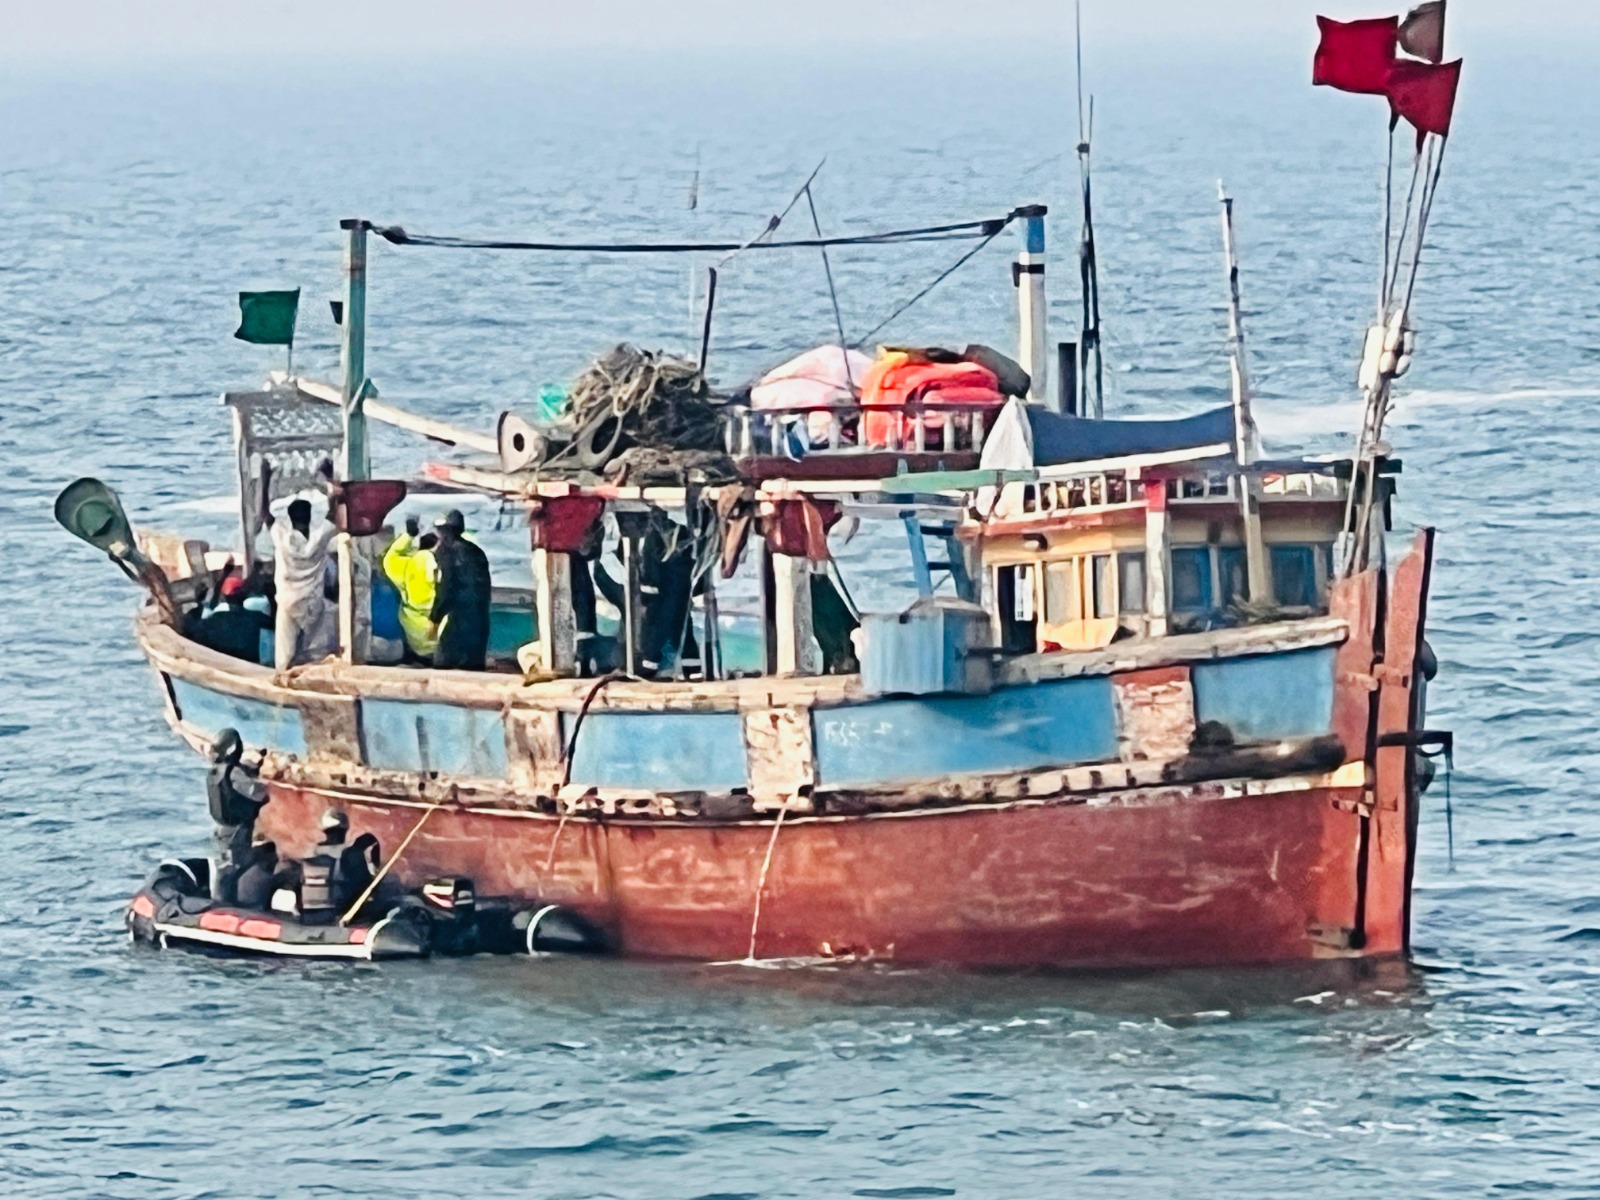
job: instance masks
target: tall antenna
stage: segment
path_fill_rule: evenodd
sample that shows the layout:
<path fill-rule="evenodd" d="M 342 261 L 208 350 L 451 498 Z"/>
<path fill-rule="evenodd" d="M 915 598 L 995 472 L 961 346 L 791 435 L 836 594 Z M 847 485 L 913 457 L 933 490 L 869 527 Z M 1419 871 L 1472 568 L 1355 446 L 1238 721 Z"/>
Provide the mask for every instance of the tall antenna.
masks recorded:
<path fill-rule="evenodd" d="M 1103 361 L 1101 342 L 1097 265 L 1093 225 L 1091 170 L 1091 153 L 1094 102 L 1091 94 L 1085 110 L 1080 0 L 1075 6 L 1076 38 L 1076 63 L 1079 139 L 1076 148 L 1079 161 L 1083 220 L 1080 243 L 1080 273 L 1082 289 L 1083 323 L 1080 344 L 1080 378 L 1086 403 L 1082 407 L 1097 420 L 1104 417 Z"/>

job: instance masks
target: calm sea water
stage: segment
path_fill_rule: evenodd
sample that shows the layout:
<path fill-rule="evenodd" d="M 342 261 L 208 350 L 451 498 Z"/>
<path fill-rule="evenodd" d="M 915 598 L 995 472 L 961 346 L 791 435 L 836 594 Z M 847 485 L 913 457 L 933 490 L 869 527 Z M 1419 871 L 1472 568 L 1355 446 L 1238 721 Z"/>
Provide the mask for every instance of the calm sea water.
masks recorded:
<path fill-rule="evenodd" d="M 206 836 L 199 767 L 167 733 L 128 625 L 135 598 L 119 575 L 50 522 L 53 493 L 80 472 L 111 480 L 140 520 L 225 535 L 231 511 L 228 430 L 215 394 L 256 380 L 277 355 L 230 340 L 239 288 L 305 286 L 301 363 L 331 366 L 339 217 L 363 216 L 429 232 L 628 237 L 753 235 L 825 154 L 816 196 L 831 231 L 985 216 L 1037 199 L 1057 205 L 1055 308 L 1063 332 L 1072 318 L 1068 92 L 1061 63 L 1001 60 L 886 68 L 879 62 L 588 61 L 338 71 L 266 61 L 112 79 L 15 79 L 0 85 L 0 513 L 6 573 L 0 640 L 0 1192 L 13 1197 L 375 1195 L 606 1197 L 1265 1196 L 1600 1195 L 1600 795 L 1595 733 L 1600 533 L 1600 343 L 1594 319 L 1600 92 L 1580 66 L 1481 53 L 1471 66 L 1420 300 L 1423 348 L 1392 435 L 1405 460 L 1402 518 L 1442 527 L 1431 635 L 1444 666 L 1429 724 L 1458 733 L 1452 868 L 1441 787 L 1423 815 L 1414 970 L 1359 980 L 1280 970 L 1048 977 L 513 961 L 352 969 L 206 961 L 129 949 L 118 916 L 150 862 Z M 1216 177 L 1237 194 L 1250 330 L 1268 440 L 1280 450 L 1337 450 L 1355 418 L 1351 364 L 1373 289 L 1381 112 L 1376 102 L 1309 90 L 1299 55 L 1131 56 L 1100 65 L 1099 187 L 1112 405 L 1117 411 L 1188 412 L 1225 394 Z M 480 424 L 621 338 L 683 347 L 690 325 L 685 260 L 574 260 L 374 249 L 370 369 L 386 395 L 432 414 Z M 832 314 L 814 257 L 749 255 L 724 274 L 715 358 L 729 382 L 829 334 Z M 1012 300 L 1004 239 L 894 328 L 910 341 L 1010 340 Z M 863 332 L 956 256 L 957 247 L 834 256 L 846 326 Z M 703 179 L 697 213 L 684 203 L 697 155 Z M 415 448 L 384 442 L 397 468 L 415 465 Z"/>

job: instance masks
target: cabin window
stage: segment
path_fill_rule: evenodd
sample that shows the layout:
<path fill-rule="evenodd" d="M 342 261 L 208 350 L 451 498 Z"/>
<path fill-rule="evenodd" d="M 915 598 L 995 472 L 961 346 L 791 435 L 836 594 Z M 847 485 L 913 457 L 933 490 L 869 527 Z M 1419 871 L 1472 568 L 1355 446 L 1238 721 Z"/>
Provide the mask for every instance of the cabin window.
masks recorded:
<path fill-rule="evenodd" d="M 1226 608 L 1246 602 L 1249 597 L 1247 557 L 1244 547 L 1218 547 L 1217 552 L 1221 607 Z"/>
<path fill-rule="evenodd" d="M 1122 615 L 1136 615 L 1144 613 L 1146 605 L 1146 561 L 1144 552 L 1130 552 L 1118 554 L 1119 594 L 1120 598 L 1119 609 Z"/>
<path fill-rule="evenodd" d="M 1093 599 L 1093 615 L 1095 619 L 1113 619 L 1118 615 L 1116 591 L 1116 582 L 1113 555 L 1094 555 L 1091 560 Z"/>
<path fill-rule="evenodd" d="M 1078 620 L 1080 616 L 1076 592 L 1077 560 L 1048 563 L 1044 569 L 1044 621 L 1049 624 L 1060 624 Z"/>
<path fill-rule="evenodd" d="M 1278 545 L 1270 547 L 1270 558 L 1274 597 L 1279 606 L 1313 608 L 1317 606 L 1319 593 L 1316 565 L 1318 547 L 1309 545 Z"/>
<path fill-rule="evenodd" d="M 1209 547 L 1176 548 L 1171 551 L 1172 576 L 1172 600 L 1174 612 L 1209 612 L 1212 607 L 1212 590 L 1210 552 Z"/>

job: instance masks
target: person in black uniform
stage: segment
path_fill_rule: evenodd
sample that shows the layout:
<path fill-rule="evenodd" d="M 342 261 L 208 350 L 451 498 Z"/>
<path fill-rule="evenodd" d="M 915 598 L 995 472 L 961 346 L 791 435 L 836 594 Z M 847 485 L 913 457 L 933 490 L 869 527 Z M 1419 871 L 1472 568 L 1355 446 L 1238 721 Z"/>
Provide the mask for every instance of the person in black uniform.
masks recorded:
<path fill-rule="evenodd" d="M 299 882 L 298 863 L 280 863 L 275 842 L 258 835 L 251 846 L 251 862 L 239 875 L 235 886 L 237 902 L 241 907 L 265 911 L 271 907 L 272 898 L 279 889 L 295 889 Z"/>
<path fill-rule="evenodd" d="M 255 769 L 242 764 L 243 741 L 235 729 L 224 728 L 213 742 L 206 786 L 210 813 L 213 822 L 216 860 L 212 897 L 224 905 L 236 902 L 236 879 L 249 861 L 255 821 L 267 798 Z"/>
<path fill-rule="evenodd" d="M 481 548 L 464 537 L 465 521 L 461 512 L 452 509 L 436 524 L 439 539 L 434 551 L 438 574 L 436 598 L 430 617 L 438 632 L 439 640 L 433 663 L 436 669 L 483 670 L 486 665 L 491 596 L 491 576 L 486 556 Z"/>

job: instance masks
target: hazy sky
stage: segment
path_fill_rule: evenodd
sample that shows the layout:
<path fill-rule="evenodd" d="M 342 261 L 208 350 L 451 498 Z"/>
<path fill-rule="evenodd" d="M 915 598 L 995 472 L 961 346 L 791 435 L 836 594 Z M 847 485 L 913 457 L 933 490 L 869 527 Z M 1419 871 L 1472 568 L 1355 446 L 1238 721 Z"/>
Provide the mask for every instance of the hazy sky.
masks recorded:
<path fill-rule="evenodd" d="M 452 56 L 593 45 L 626 47 L 836 45 L 890 50 L 910 38 L 959 46 L 966 40 L 1062 41 L 1070 36 L 1072 0 L 477 0 L 0 0 L 0 60 L 39 64 L 140 63 L 213 57 L 267 59 L 289 53 L 321 57 Z M 1279 41 L 1310 38 L 1314 13 L 1347 18 L 1394 12 L 1404 4 L 1375 0 L 1084 0 L 1085 32 L 1103 44 L 1179 39 Z M 1518 32 L 1557 31 L 1556 42 L 1580 29 L 1588 35 L 1600 30 L 1600 0 L 1452 0 L 1452 39 L 1457 49 Z"/>

